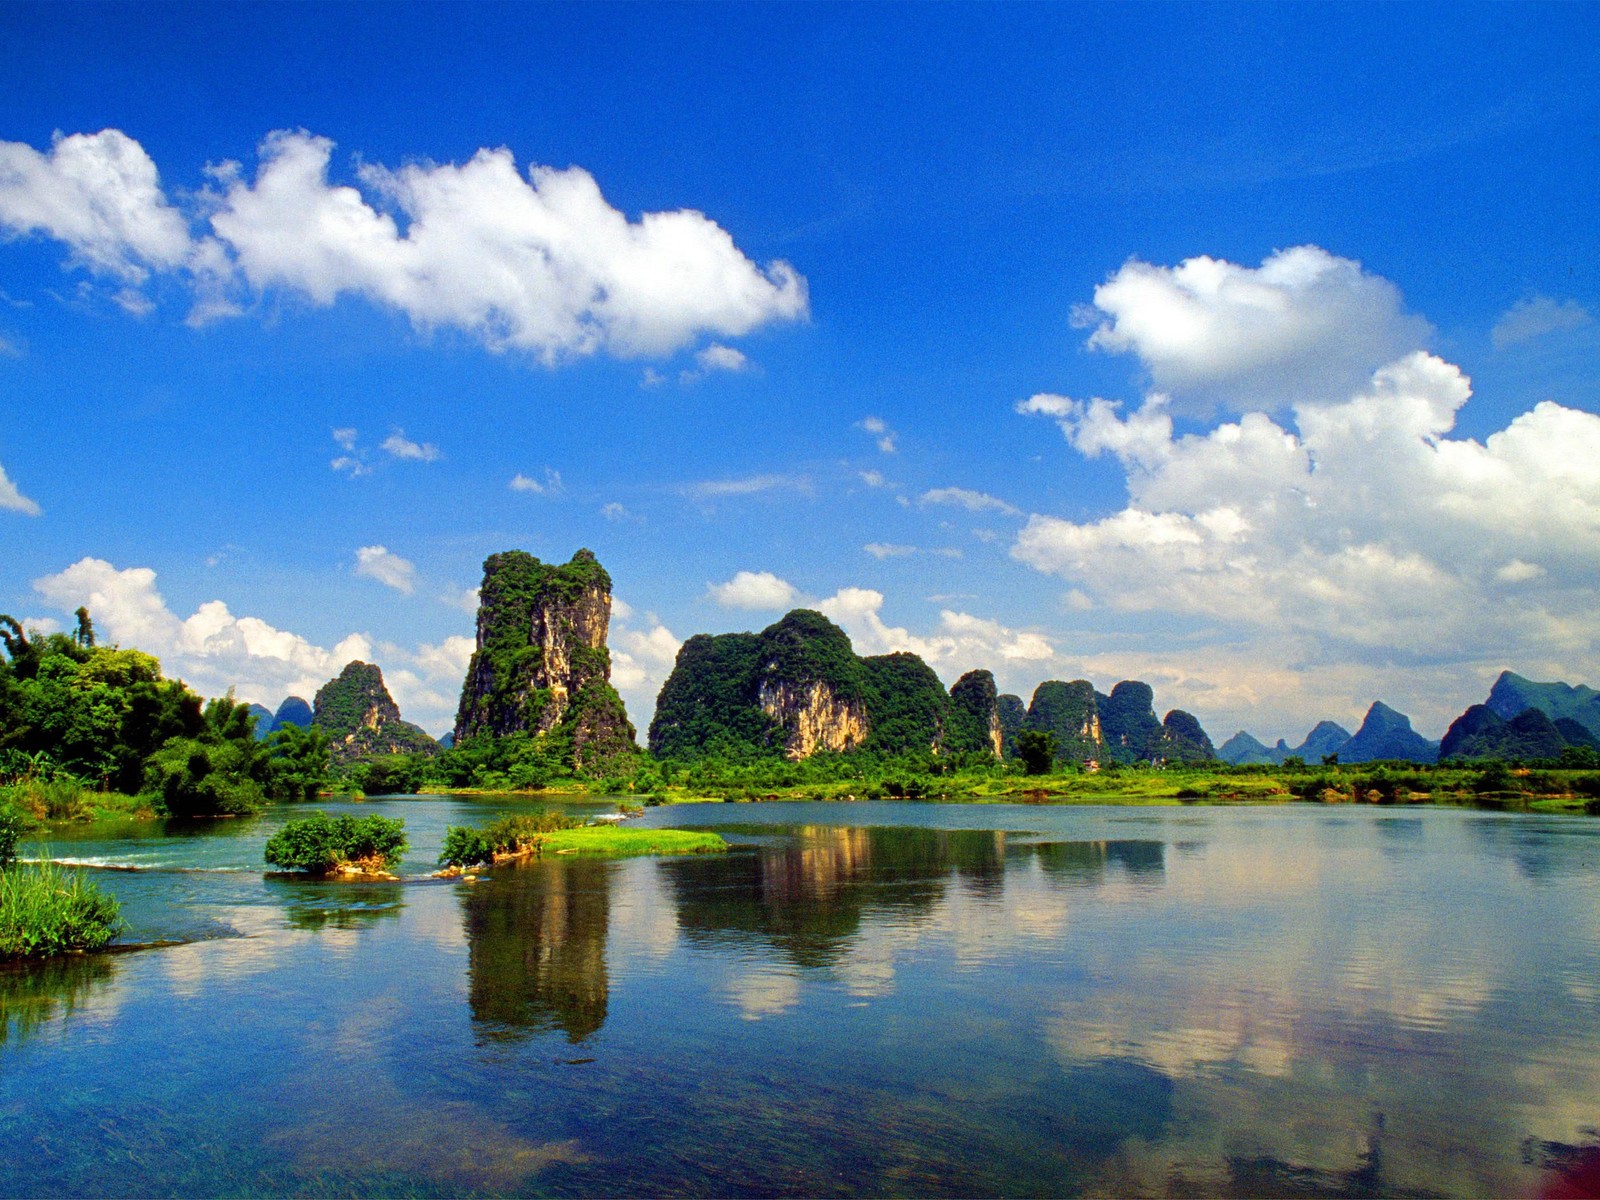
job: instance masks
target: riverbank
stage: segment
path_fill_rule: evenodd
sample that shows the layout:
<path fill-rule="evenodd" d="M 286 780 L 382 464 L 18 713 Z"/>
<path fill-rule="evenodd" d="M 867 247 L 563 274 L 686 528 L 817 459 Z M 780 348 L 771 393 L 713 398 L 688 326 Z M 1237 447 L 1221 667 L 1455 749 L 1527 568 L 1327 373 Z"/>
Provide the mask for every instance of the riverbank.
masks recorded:
<path fill-rule="evenodd" d="M 1515 768 L 1493 763 L 1480 765 L 1353 764 L 1298 768 L 1217 765 L 1115 768 L 1093 772 L 1074 770 L 1035 776 L 993 767 L 934 774 L 884 773 L 835 779 L 773 779 L 767 764 L 729 771 L 727 780 L 650 781 L 651 786 L 630 791 L 603 790 L 603 781 L 563 780 L 558 786 L 523 790 L 428 787 L 414 794 L 474 800 L 503 798 L 555 804 L 616 803 L 623 807 L 733 802 L 898 800 L 982 804 L 1266 805 L 1299 802 L 1338 804 L 1428 804 L 1569 815 L 1600 815 L 1600 772 L 1577 770 Z M 83 791 L 70 807 L 38 815 L 46 826 L 112 819 L 149 819 L 155 816 L 146 797 Z M 378 798 L 334 792 L 320 798 L 358 802 Z"/>

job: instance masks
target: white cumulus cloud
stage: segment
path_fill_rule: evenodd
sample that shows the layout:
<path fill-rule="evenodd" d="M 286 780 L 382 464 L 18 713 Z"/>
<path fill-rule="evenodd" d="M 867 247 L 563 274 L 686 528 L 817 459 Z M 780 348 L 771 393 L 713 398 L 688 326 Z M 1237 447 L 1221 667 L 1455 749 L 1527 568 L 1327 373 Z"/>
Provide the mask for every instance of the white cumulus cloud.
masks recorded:
<path fill-rule="evenodd" d="M 167 675 L 182 678 L 203 695 L 216 696 L 234 686 L 241 698 L 272 705 L 291 693 L 308 698 L 349 661 L 372 658 L 372 643 L 365 635 L 351 634 L 329 650 L 253 617 L 236 617 L 222 600 L 204 602 L 188 618 L 179 618 L 167 606 L 156 585 L 156 573 L 148 568 L 118 569 L 104 560 L 86 557 L 61 572 L 34 580 L 34 590 L 64 613 L 82 606 L 89 608 L 102 640 L 141 649 L 160 657 Z"/>
<path fill-rule="evenodd" d="M 905 627 L 888 625 L 880 615 L 886 597 L 875 589 L 844 587 L 814 607 L 846 630 L 858 655 L 873 655 L 904 651 L 917 654 L 949 683 L 970 669 L 987 668 L 1003 679 L 1013 678 L 1017 669 L 1035 673 L 1056 655 L 1051 642 L 1036 632 L 1015 630 L 991 620 L 948 609 L 941 610 L 938 625 L 933 633 L 920 636 Z"/>
<path fill-rule="evenodd" d="M 1545 401 L 1482 441 L 1449 436 L 1471 387 L 1457 367 L 1418 351 L 1376 371 L 1362 389 L 1339 403 L 1304 403 L 1288 427 L 1257 411 L 1202 433 L 1176 436 L 1160 396 L 1125 417 L 1102 399 L 1041 410 L 1057 417 L 1072 446 L 1087 456 L 1114 455 L 1126 472 L 1129 504 L 1099 520 L 1079 523 L 1045 515 L 1030 516 L 1011 553 L 1025 563 L 1068 580 L 1095 604 L 1113 609 L 1180 614 L 1308 639 L 1326 660 L 1566 662 L 1568 674 L 1592 669 L 1596 633 L 1592 588 L 1600 559 L 1600 416 Z"/>
<path fill-rule="evenodd" d="M 357 167 L 353 185 L 330 180 L 333 142 L 304 131 L 274 131 L 261 142 L 253 180 L 233 161 L 209 169 L 214 182 L 185 213 L 166 197 L 155 164 L 139 142 L 118 130 L 58 136 L 47 154 L 17 142 L 0 142 L 0 230 L 55 239 L 70 248 L 72 263 L 124 285 L 113 298 L 131 311 L 147 311 L 151 302 L 135 289 L 157 273 L 182 275 L 194 289 L 193 323 L 236 315 L 248 293 L 281 292 L 323 306 L 350 294 L 405 315 L 418 330 L 458 329 L 492 349 L 528 352 L 551 364 L 599 352 L 625 357 L 669 355 L 704 337 L 735 338 L 767 324 L 808 317 L 807 282 L 787 262 L 753 263 L 720 225 L 694 209 L 648 212 L 633 221 L 606 201 L 595 179 L 581 168 L 530 167 L 524 176 L 507 149 L 482 149 L 462 164 L 413 163 L 394 170 L 373 163 Z M 702 352 L 702 370 L 742 367 L 743 353 L 716 343 Z M 194 221 L 208 221 L 210 234 L 196 234 Z"/>
<path fill-rule="evenodd" d="M 22 494 L 14 482 L 8 477 L 3 466 L 0 466 L 0 509 L 22 513 L 26 515 L 37 516 L 41 515 L 42 510 L 36 502 Z"/>
<path fill-rule="evenodd" d="M 740 252 L 726 230 L 695 210 L 652 212 L 633 223 L 605 200 L 595 179 L 581 168 L 532 167 L 525 178 L 506 149 L 483 149 L 464 164 L 411 164 L 393 171 L 373 164 L 356 174 L 380 208 L 356 187 L 331 183 L 328 177 L 333 142 L 302 132 L 276 132 L 263 141 L 255 180 L 228 177 L 210 221 L 250 284 L 260 291 L 280 286 L 324 305 L 349 292 L 405 313 L 417 327 L 465 330 L 492 348 L 530 351 L 549 363 L 602 350 L 622 356 L 667 355 L 704 334 L 735 337 L 771 321 L 799 319 L 808 313 L 805 280 L 780 260 L 761 269 Z M 404 232 L 389 208 L 404 216 Z"/>
<path fill-rule="evenodd" d="M 181 268 L 193 253 L 188 222 L 166 199 L 155 164 L 137 141 L 117 130 L 109 129 L 93 134 L 57 135 L 47 155 L 23 143 L 0 141 L 0 226 L 22 235 L 41 234 L 66 244 L 78 264 L 131 285 L 143 283 L 151 272 Z"/>
<path fill-rule="evenodd" d="M 641 740 L 646 734 L 660 688 L 673 668 L 681 642 L 653 614 L 636 612 L 620 598 L 614 598 L 609 642 L 612 662 L 611 681 L 622 697 Z"/>
<path fill-rule="evenodd" d="M 720 344 L 713 344 L 698 352 L 694 359 L 703 372 L 717 371 L 738 372 L 745 370 L 749 367 L 749 360 L 744 353 L 735 348 Z"/>
<path fill-rule="evenodd" d="M 1137 354 L 1156 389 L 1172 393 L 1179 402 L 1271 411 L 1316 400 L 1338 402 L 1379 366 L 1425 344 L 1432 331 L 1426 320 L 1404 311 L 1400 292 L 1390 281 L 1364 271 L 1359 263 L 1308 245 L 1275 252 L 1256 269 L 1201 255 L 1169 268 L 1131 260 L 1094 291 L 1094 302 L 1075 313 L 1077 323 L 1094 326 L 1088 345 L 1109 352 Z"/>
<path fill-rule="evenodd" d="M 318 689 L 354 660 L 377 662 L 405 718 L 441 734 L 451 724 L 474 642 L 469 636 L 450 636 L 437 645 L 421 644 L 410 650 L 352 632 L 328 649 L 252 616 L 235 616 L 223 600 L 205 601 L 187 619 L 172 613 L 159 591 L 154 570 L 138 567 L 119 569 L 104 560 L 86 557 L 61 572 L 34 580 L 34 590 L 59 610 L 68 614 L 81 605 L 89 608 L 102 641 L 141 649 L 159 657 L 168 676 L 182 679 L 204 696 L 220 696 L 231 688 L 239 699 L 274 707 L 289 694 L 311 700 Z"/>
<path fill-rule="evenodd" d="M 728 582 L 707 585 L 707 595 L 721 606 L 751 610 L 777 610 L 790 608 L 800 600 L 802 594 L 793 585 L 770 572 L 755 572 L 740 570 Z"/>
<path fill-rule="evenodd" d="M 415 567 L 413 563 L 393 553 L 381 544 L 357 548 L 355 574 L 373 579 L 395 590 L 409 595 L 413 592 L 415 584 Z"/>

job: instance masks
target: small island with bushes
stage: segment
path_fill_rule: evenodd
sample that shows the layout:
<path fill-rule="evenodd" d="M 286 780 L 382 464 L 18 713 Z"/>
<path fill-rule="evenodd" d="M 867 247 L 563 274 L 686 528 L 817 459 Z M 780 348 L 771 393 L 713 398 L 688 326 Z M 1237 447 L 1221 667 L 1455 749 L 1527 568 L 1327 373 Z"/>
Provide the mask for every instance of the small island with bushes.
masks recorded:
<path fill-rule="evenodd" d="M 325 878 L 339 876 L 360 878 L 396 879 L 392 871 L 408 846 L 403 821 L 376 815 L 361 817 L 343 815 L 335 818 L 319 811 L 308 818 L 290 820 L 268 840 L 264 849 L 265 861 L 285 871 Z"/>
<path fill-rule="evenodd" d="M 444 874 L 457 873 L 474 867 L 538 857 L 576 854 L 613 857 L 713 853 L 727 850 L 727 843 L 716 833 L 667 829 L 620 828 L 613 825 L 585 825 L 572 816 L 547 810 L 526 814 L 504 814 L 481 830 L 460 826 L 448 827 L 438 861 Z"/>

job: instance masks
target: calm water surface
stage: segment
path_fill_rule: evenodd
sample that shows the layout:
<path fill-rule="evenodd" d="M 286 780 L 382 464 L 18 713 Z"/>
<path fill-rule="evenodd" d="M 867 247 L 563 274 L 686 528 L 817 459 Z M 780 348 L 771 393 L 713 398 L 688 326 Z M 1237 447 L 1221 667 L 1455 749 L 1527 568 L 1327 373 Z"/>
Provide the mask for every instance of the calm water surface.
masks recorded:
<path fill-rule="evenodd" d="M 559 861 L 498 870 L 477 884 L 425 879 L 448 823 L 483 823 L 506 803 L 423 797 L 326 808 L 405 817 L 412 844 L 404 884 L 315 884 L 262 875 L 262 844 L 291 812 L 188 830 L 148 823 L 53 834 L 49 856 L 84 863 L 123 903 L 131 941 L 177 943 L 0 973 L 0 1193 L 34 1195 L 399 1194 L 1538 1195 L 1600 1147 L 1600 822 L 1442 810 L 1064 808 L 895 804 L 716 804 L 649 810 L 643 823 L 716 828 L 737 845 L 734 854 L 669 860 Z"/>

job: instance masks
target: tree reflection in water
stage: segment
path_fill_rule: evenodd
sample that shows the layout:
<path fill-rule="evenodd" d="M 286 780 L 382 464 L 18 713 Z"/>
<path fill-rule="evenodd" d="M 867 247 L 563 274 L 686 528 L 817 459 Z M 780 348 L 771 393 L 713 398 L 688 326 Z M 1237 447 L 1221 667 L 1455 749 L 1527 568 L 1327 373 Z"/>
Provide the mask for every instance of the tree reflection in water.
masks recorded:
<path fill-rule="evenodd" d="M 111 956 L 104 954 L 62 956 L 42 962 L 0 964 L 0 1045 L 22 1041 L 41 1025 L 57 1018 L 69 1015 L 87 1001 L 91 995 L 113 979 L 115 971 Z"/>
<path fill-rule="evenodd" d="M 606 957 L 610 891 L 616 864 L 581 860 L 499 868 L 491 878 L 464 889 L 464 919 L 469 949 L 469 1002 L 474 1023 L 483 1037 L 496 1040 L 519 1040 L 540 1032 L 559 1030 L 575 1045 L 598 1031 L 606 1020 L 608 992 Z"/>

